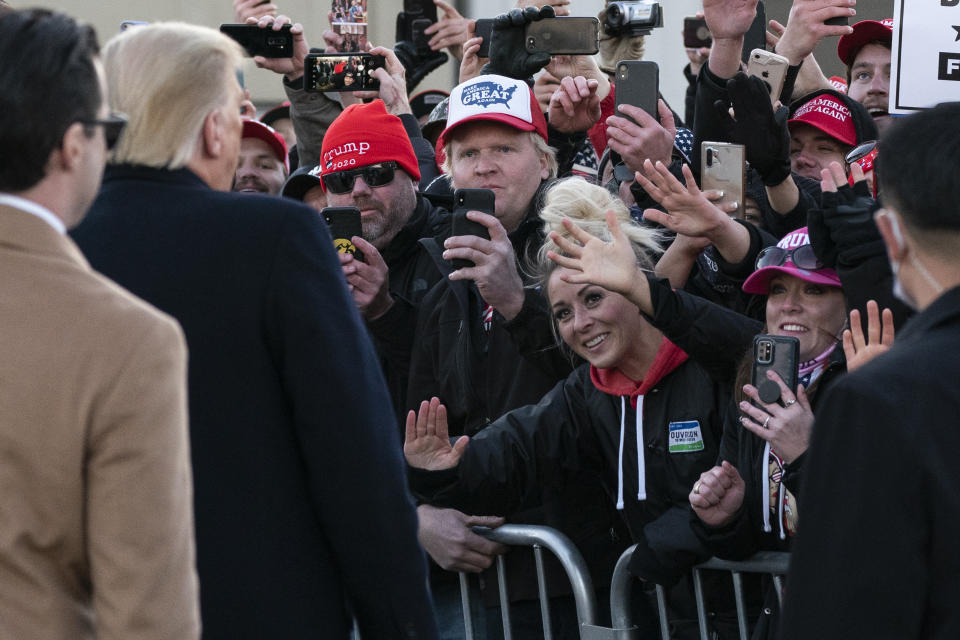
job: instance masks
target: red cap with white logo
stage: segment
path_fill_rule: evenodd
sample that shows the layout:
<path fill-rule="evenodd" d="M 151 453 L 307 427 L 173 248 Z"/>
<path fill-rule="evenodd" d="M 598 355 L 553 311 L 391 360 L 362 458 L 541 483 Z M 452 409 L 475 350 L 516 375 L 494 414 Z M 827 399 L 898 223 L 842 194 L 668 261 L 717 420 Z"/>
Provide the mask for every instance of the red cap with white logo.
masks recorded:
<path fill-rule="evenodd" d="M 809 125 L 821 131 L 831 137 L 847 145 L 857 145 L 857 133 L 849 108 L 831 95 L 827 94 L 821 94 L 799 107 L 788 122 L 788 126 L 799 123 Z"/>

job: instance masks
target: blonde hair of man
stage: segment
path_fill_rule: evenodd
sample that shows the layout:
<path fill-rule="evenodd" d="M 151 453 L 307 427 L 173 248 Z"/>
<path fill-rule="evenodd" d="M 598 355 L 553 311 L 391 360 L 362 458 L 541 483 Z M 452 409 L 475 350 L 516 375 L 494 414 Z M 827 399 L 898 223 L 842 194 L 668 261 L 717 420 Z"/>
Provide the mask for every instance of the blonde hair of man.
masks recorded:
<path fill-rule="evenodd" d="M 109 84 L 109 101 L 113 109 L 128 115 L 128 124 L 111 158 L 114 164 L 125 163 L 172 170 L 185 167 L 194 156 L 206 117 L 226 103 L 236 71 L 241 66 L 242 52 L 238 44 L 216 30 L 184 23 L 169 22 L 131 28 L 110 40 L 104 49 L 103 58 Z"/>

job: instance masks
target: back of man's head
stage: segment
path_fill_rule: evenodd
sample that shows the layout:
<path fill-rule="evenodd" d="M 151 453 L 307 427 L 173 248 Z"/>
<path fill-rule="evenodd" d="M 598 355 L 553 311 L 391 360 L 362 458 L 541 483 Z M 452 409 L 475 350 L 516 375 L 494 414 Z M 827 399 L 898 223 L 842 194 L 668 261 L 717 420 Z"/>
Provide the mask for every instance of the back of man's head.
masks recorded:
<path fill-rule="evenodd" d="M 207 115 L 224 104 L 231 89 L 229 83 L 241 63 L 242 52 L 236 43 L 214 29 L 181 23 L 157 23 L 127 30 L 109 41 L 104 50 L 104 60 L 108 81 L 111 107 L 129 117 L 128 125 L 112 157 L 114 163 L 136 164 L 158 168 L 177 169 L 186 166 L 195 154 L 200 133 Z"/>
<path fill-rule="evenodd" d="M 80 25 L 67 15 L 38 9 L 0 13 L 0 192 L 22 192 L 36 185 L 46 176 L 47 164 L 52 152 L 59 147 L 66 131 L 74 122 L 95 120 L 102 101 L 101 91 L 95 60 L 99 52 L 96 34 L 90 26 Z"/>
<path fill-rule="evenodd" d="M 960 236 L 960 150 L 960 102 L 951 102 L 898 120 L 884 136 L 878 159 L 878 174 L 882 193 L 886 204 L 898 212 L 911 230 L 921 234 L 934 244 L 941 244 L 941 240 L 954 244 Z"/>

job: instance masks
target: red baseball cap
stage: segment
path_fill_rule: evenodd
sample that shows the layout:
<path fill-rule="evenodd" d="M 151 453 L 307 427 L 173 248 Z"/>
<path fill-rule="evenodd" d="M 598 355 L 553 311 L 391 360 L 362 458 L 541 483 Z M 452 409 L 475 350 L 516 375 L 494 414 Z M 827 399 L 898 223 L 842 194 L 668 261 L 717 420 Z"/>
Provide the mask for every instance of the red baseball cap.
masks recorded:
<path fill-rule="evenodd" d="M 282 162 L 287 172 L 289 172 L 289 160 L 287 147 L 283 138 L 272 127 L 259 121 L 246 118 L 243 122 L 243 127 L 242 138 L 255 138 L 264 141 L 273 152 L 276 158 Z"/>
<path fill-rule="evenodd" d="M 857 145 L 857 134 L 850 109 L 839 100 L 828 94 L 820 94 L 800 106 L 794 113 L 792 118 L 788 120 L 788 125 L 800 123 L 810 125 L 842 143 L 849 145 Z"/>
<path fill-rule="evenodd" d="M 853 32 L 843 36 L 838 40 L 837 53 L 841 61 L 848 66 L 852 65 L 856 54 L 862 46 L 871 42 L 878 41 L 886 42 L 889 46 L 892 42 L 893 28 L 893 19 L 889 18 L 881 21 L 866 20 L 853 24 Z"/>
<path fill-rule="evenodd" d="M 548 138 L 546 121 L 532 90 L 524 81 L 498 75 L 489 74 L 476 77 L 455 87 L 450 94 L 446 126 L 438 139 L 436 148 L 438 157 L 442 154 L 450 132 L 464 123 L 484 120 L 502 123 L 522 131 L 536 131 L 546 142 Z"/>

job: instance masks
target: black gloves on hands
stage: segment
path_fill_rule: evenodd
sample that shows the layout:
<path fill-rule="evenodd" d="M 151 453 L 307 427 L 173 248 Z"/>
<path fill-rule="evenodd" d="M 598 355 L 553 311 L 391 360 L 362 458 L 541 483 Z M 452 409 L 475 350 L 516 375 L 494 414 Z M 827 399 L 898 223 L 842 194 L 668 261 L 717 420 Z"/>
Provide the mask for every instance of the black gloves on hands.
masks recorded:
<path fill-rule="evenodd" d="M 821 208 L 808 210 L 808 231 L 813 249 L 818 258 L 826 267 L 835 268 L 838 263 L 855 263 L 858 254 L 868 251 L 878 243 L 883 243 L 873 218 L 873 214 L 879 206 L 871 196 L 866 180 L 855 182 L 854 187 L 844 184 L 835 192 L 825 191 L 821 194 Z"/>
<path fill-rule="evenodd" d="M 419 53 L 413 43 L 409 41 L 398 41 L 394 47 L 394 51 L 405 70 L 407 94 L 412 93 L 413 89 L 433 70 L 443 65 L 448 59 L 448 55 L 440 51 L 429 51 L 425 53 Z"/>
<path fill-rule="evenodd" d="M 745 146 L 746 159 L 762 178 L 766 186 L 777 186 L 791 174 L 790 155 L 790 136 L 786 121 L 789 110 L 782 105 L 775 113 L 772 108 L 767 86 L 760 78 L 746 75 L 740 71 L 726 83 L 736 119 L 731 118 L 728 109 L 729 105 L 722 101 L 715 102 L 721 120 L 728 132 L 728 140 Z"/>
<path fill-rule="evenodd" d="M 505 14 L 501 14 L 494 19 L 490 47 L 490 55 L 489 62 L 483 66 L 482 73 L 487 74 L 496 74 L 530 82 L 531 77 L 550 62 L 551 56 L 547 53 L 528 53 L 526 49 L 525 28 L 527 24 L 546 18 L 555 18 L 555 12 L 552 6 L 547 5 L 539 9 L 530 5 L 523 9 L 516 8 Z"/>

